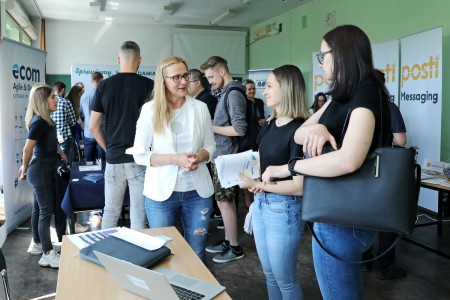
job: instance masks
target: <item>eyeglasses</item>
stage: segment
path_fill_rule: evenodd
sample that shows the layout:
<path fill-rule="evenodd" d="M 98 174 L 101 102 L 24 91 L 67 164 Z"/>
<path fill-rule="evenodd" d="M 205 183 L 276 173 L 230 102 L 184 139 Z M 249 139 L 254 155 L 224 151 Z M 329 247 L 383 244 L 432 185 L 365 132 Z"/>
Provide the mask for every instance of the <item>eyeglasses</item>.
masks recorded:
<path fill-rule="evenodd" d="M 171 77 L 169 76 L 163 76 L 166 78 L 170 78 L 176 83 L 182 82 L 180 81 L 183 79 L 185 79 L 185 81 L 189 81 L 191 77 L 191 73 L 186 73 L 182 75 L 176 75 Z"/>
<path fill-rule="evenodd" d="M 321 65 L 323 64 L 325 55 L 332 52 L 333 51 L 331 48 L 331 50 L 323 52 L 320 51 L 320 52 L 316 54 L 318 60 Z"/>

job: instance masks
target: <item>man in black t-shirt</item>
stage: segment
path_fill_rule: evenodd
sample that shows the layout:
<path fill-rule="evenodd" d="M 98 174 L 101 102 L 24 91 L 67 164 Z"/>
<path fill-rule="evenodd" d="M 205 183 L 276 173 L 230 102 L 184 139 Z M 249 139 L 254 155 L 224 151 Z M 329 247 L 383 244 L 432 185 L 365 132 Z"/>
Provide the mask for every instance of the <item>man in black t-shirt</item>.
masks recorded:
<path fill-rule="evenodd" d="M 188 71 L 191 73 L 191 78 L 188 86 L 188 90 L 190 95 L 198 100 L 204 102 L 207 106 L 212 120 L 214 117 L 214 113 L 218 102 L 217 98 L 212 95 L 209 91 L 204 88 L 202 84 L 201 79 L 203 75 L 198 69 L 192 69 Z"/>
<path fill-rule="evenodd" d="M 150 96 L 153 88 L 153 81 L 136 73 L 141 62 L 140 49 L 136 43 L 131 41 L 125 41 L 120 48 L 118 59 L 120 67 L 120 72 L 100 82 L 94 95 L 91 110 L 90 130 L 94 135 L 97 142 L 106 152 L 105 187 L 105 204 L 102 222 L 102 229 L 116 227 L 122 208 L 125 191 L 128 183 L 130 195 L 130 220 L 132 229 L 139 229 L 148 227 L 144 206 L 143 186 L 145 173 L 145 167 L 136 164 L 132 155 L 125 154 L 125 150 L 133 146 L 137 120 L 142 106 Z M 103 117 L 105 121 L 105 133 L 101 128 Z"/>

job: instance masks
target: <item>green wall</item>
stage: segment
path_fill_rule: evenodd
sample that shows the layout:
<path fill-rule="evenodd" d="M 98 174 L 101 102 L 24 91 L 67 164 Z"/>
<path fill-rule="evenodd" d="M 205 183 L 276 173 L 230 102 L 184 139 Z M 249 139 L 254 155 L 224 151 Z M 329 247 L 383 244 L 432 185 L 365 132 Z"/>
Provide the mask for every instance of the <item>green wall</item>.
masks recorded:
<path fill-rule="evenodd" d="M 52 86 L 54 82 L 59 81 L 61 81 L 66 84 L 66 93 L 70 90 L 71 86 L 71 75 L 55 74 L 46 74 L 46 83 L 51 86 Z"/>
<path fill-rule="evenodd" d="M 249 69 L 260 69 L 273 68 L 288 63 L 296 65 L 301 69 L 305 77 L 307 88 L 307 95 L 311 94 L 312 82 L 312 65 L 311 58 L 312 52 L 319 50 L 321 39 L 324 34 L 332 28 L 325 26 L 325 17 L 329 12 L 336 11 L 336 25 L 347 24 L 357 25 L 367 33 L 372 43 L 377 43 L 396 39 L 437 27 L 443 26 L 443 48 L 442 67 L 443 73 L 442 102 L 442 123 L 441 160 L 450 159 L 450 119 L 445 117 L 445 111 L 450 111 L 450 0 L 444 0 L 340 0 L 318 0 L 284 14 L 257 24 L 250 29 L 250 40 L 253 32 L 262 26 L 275 22 L 284 24 L 281 34 L 270 36 L 249 44 Z M 302 30 L 302 19 L 305 15 L 307 19 L 307 28 Z"/>

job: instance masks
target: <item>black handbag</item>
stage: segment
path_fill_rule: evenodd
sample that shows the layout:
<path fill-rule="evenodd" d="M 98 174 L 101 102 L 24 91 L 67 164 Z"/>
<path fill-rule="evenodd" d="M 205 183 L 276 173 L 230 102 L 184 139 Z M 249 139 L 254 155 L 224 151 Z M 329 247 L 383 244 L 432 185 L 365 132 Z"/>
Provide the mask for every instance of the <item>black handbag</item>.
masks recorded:
<path fill-rule="evenodd" d="M 362 166 L 355 172 L 337 177 L 325 178 L 305 175 L 303 185 L 303 204 L 302 219 L 308 222 L 317 222 L 363 228 L 381 231 L 393 232 L 404 235 L 412 232 L 415 222 L 418 197 L 420 189 L 421 173 L 420 165 L 416 163 L 415 158 L 416 152 L 414 148 L 390 147 L 379 147 L 368 154 Z M 382 145 L 382 121 L 380 135 L 378 146 Z M 350 111 L 349 111 L 342 131 L 344 131 L 348 122 Z M 380 91 L 380 104 L 382 113 L 382 100 Z"/>
<path fill-rule="evenodd" d="M 328 178 L 309 176 L 304 176 L 303 189 L 303 206 L 302 219 L 309 222 L 317 222 L 363 228 L 405 234 L 412 232 L 415 223 L 418 195 L 420 187 L 420 167 L 415 161 L 415 149 L 380 147 L 369 153 L 362 166 L 356 172 L 337 177 Z"/>

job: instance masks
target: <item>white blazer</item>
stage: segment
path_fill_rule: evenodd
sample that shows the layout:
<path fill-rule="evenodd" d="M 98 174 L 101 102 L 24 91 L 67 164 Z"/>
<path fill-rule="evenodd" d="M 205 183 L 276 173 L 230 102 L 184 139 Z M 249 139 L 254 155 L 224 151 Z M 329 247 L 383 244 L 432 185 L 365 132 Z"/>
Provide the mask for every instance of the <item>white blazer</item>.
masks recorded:
<path fill-rule="evenodd" d="M 137 122 L 134 144 L 132 148 L 127 149 L 127 154 L 133 154 L 134 160 L 138 164 L 147 166 L 145 177 L 144 188 L 143 194 L 152 200 L 161 201 L 167 200 L 173 193 L 177 177 L 178 169 L 178 165 L 167 165 L 154 167 L 150 165 L 150 158 L 153 153 L 166 154 L 176 154 L 172 136 L 172 132 L 170 127 L 165 127 L 164 132 L 160 134 L 155 134 L 152 127 L 153 113 L 154 115 L 153 106 L 154 102 L 151 101 L 144 104 Z M 192 145 L 191 151 L 194 153 L 204 150 L 208 151 L 210 160 L 212 158 L 216 147 L 210 115 L 206 104 L 186 95 L 186 101 L 188 116 Z M 205 162 L 201 162 L 195 171 L 191 171 L 195 189 L 201 197 L 206 198 L 211 196 L 214 192 L 212 181 Z"/>

